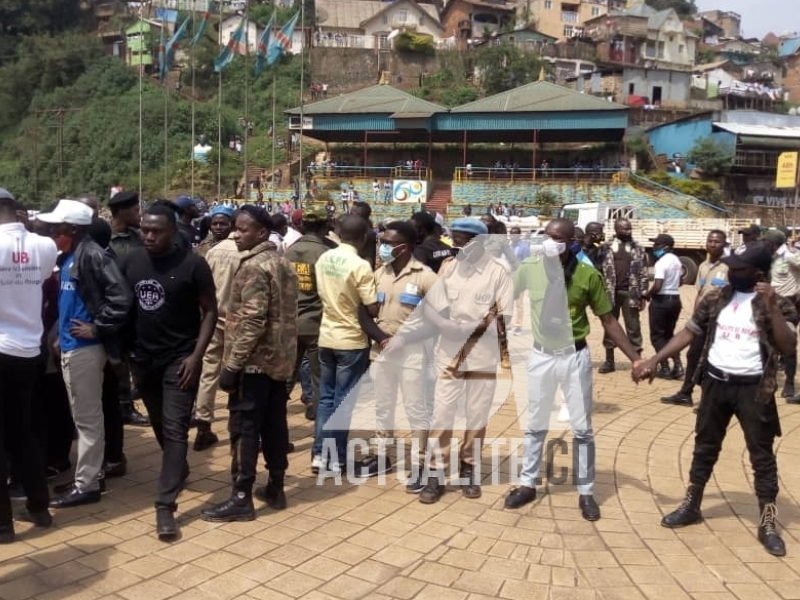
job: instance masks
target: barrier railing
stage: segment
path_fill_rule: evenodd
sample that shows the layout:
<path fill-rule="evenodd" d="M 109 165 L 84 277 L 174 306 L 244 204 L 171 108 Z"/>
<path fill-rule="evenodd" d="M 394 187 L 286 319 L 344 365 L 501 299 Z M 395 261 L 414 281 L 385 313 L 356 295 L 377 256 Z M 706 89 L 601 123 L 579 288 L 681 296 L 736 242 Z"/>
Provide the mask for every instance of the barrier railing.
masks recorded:
<path fill-rule="evenodd" d="M 308 170 L 313 178 L 326 179 L 341 179 L 366 180 L 371 181 L 375 179 L 409 179 L 430 181 L 431 176 L 430 169 L 423 167 L 417 168 L 401 166 L 369 166 L 333 165 L 309 165 Z"/>
<path fill-rule="evenodd" d="M 547 182 L 574 182 L 621 183 L 627 180 L 627 169 L 590 167 L 556 168 L 535 168 L 471 167 L 456 167 L 454 173 L 454 182 L 485 182 L 520 183 L 536 181 Z"/>

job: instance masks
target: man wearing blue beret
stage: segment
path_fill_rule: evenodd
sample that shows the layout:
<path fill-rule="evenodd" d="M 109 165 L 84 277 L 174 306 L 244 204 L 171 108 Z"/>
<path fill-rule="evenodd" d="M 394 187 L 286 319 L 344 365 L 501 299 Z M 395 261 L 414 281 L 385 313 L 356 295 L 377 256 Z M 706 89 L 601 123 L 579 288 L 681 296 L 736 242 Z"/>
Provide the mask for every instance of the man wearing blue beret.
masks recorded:
<path fill-rule="evenodd" d="M 443 493 L 453 427 L 458 405 L 463 402 L 466 419 L 464 438 L 459 449 L 460 464 L 459 475 L 463 497 L 472 499 L 481 497 L 480 454 L 497 383 L 496 371 L 501 359 L 496 319 L 510 319 L 513 303 L 513 287 L 511 278 L 505 265 L 485 250 L 487 226 L 478 219 L 462 218 L 453 222 L 451 228 L 456 256 L 441 263 L 438 280 L 426 297 L 423 316 L 438 330 L 439 337 L 435 352 L 436 372 L 435 397 L 429 442 L 430 454 L 427 477 L 419 499 L 422 504 L 436 503 Z"/>

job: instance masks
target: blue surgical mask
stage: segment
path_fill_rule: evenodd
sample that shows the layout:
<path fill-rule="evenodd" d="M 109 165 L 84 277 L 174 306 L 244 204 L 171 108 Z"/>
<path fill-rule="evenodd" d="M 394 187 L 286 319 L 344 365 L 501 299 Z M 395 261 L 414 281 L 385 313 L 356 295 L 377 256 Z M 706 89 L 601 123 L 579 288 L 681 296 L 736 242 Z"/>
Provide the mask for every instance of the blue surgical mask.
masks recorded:
<path fill-rule="evenodd" d="M 660 258 L 661 257 L 665 254 L 666 250 L 662 248 L 663 249 L 659 249 L 653 250 L 653 253 L 656 258 Z"/>
<path fill-rule="evenodd" d="M 571 253 L 577 255 L 581 250 L 581 245 L 578 241 L 574 241 L 570 244 L 569 249 Z"/>
<path fill-rule="evenodd" d="M 395 258 L 393 254 L 393 247 L 387 244 L 383 243 L 379 247 L 379 258 L 383 264 L 388 264 L 392 262 Z"/>

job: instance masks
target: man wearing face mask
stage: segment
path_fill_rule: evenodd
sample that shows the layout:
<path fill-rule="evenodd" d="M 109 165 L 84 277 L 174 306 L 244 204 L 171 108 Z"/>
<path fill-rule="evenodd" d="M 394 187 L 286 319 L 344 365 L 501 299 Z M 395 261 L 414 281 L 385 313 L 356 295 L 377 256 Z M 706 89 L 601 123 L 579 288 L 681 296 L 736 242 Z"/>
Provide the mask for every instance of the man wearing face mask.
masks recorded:
<path fill-rule="evenodd" d="M 53 351 L 61 360 L 62 372 L 68 392 L 73 418 L 78 434 L 78 454 L 74 482 L 50 503 L 59 509 L 100 501 L 100 480 L 102 476 L 105 438 L 102 399 L 105 362 L 120 363 L 121 355 L 118 333 L 127 322 L 133 296 L 113 258 L 87 235 L 93 218 L 93 208 L 77 200 L 60 200 L 54 211 L 39 215 L 39 220 L 54 225 L 53 236 L 62 254 L 59 301 L 59 336 Z"/>
<path fill-rule="evenodd" d="M 605 280 L 607 292 L 613 306 L 613 317 L 618 320 L 621 314 L 623 318 L 627 336 L 630 341 L 640 352 L 643 344 L 640 319 L 640 312 L 646 305 L 646 301 L 642 297 L 642 292 L 647 289 L 649 282 L 645 249 L 632 239 L 632 229 L 630 221 L 626 219 L 619 219 L 614 223 L 615 239 L 611 242 L 603 245 L 599 252 L 602 273 Z M 615 371 L 614 350 L 615 344 L 605 335 L 603 343 L 606 350 L 606 359 L 597 372 L 604 374 Z"/>
<path fill-rule="evenodd" d="M 642 298 L 650 300 L 649 318 L 651 343 L 656 352 L 660 351 L 674 335 L 675 328 L 682 307 L 680 295 L 681 262 L 672 251 L 674 246 L 674 239 L 669 234 L 660 234 L 649 241 L 653 242 L 653 253 L 657 260 L 654 269 L 654 279 L 652 287 L 642 294 Z M 673 367 L 671 372 L 667 360 L 663 361 L 656 376 L 663 379 L 679 379 L 683 377 L 684 372 L 679 353 L 673 357 Z"/>
<path fill-rule="evenodd" d="M 604 236 L 603 231 L 603 225 L 598 222 L 591 222 L 586 225 L 585 234 L 582 239 L 583 251 L 584 255 L 588 257 L 597 270 L 602 270 L 602 264 L 600 251 Z"/>
<path fill-rule="evenodd" d="M 474 239 L 489 232 L 487 226 L 478 219 L 462 218 L 453 222 L 451 229 L 457 255 L 442 265 L 439 278 L 427 296 L 423 311 L 426 320 L 436 328 L 439 338 L 435 353 L 437 379 L 435 389 L 435 398 L 429 442 L 430 460 L 426 480 L 419 499 L 422 504 L 436 503 L 443 493 L 455 416 L 459 404 L 463 401 L 466 420 L 464 438 L 459 448 L 461 489 L 463 497 L 472 499 L 481 497 L 480 453 L 497 383 L 496 371 L 500 356 L 497 320 L 508 320 L 512 314 L 513 292 L 511 279 L 507 266 L 492 255 L 485 246 L 490 241 L 485 238 Z"/>
<path fill-rule="evenodd" d="M 759 504 L 760 518 L 757 533 L 758 539 L 769 553 L 775 556 L 785 556 L 785 546 L 777 531 L 777 515 L 778 471 L 773 445 L 775 437 L 782 435 L 775 399 L 779 356 L 793 356 L 796 351 L 796 327 L 798 315 L 792 302 L 782 297 L 765 281 L 773 262 L 771 249 L 764 242 L 751 242 L 738 248 L 721 262 L 728 264 L 728 286 L 710 292 L 702 298 L 686 326 L 657 355 L 635 367 L 632 374 L 634 381 L 652 380 L 659 362 L 678 353 L 698 336 L 705 336 L 705 343 L 697 371 L 703 389 L 695 429 L 695 444 L 685 499 L 677 509 L 664 517 L 661 522 L 664 527 L 677 528 L 698 523 L 704 519 L 700 509 L 705 486 L 711 476 L 731 419 L 735 414 L 743 432 L 754 474 L 754 485 Z"/>
<path fill-rule="evenodd" d="M 405 347 L 402 335 L 409 327 L 408 320 L 438 278 L 433 271 L 414 257 L 414 247 L 418 232 L 411 222 L 394 221 L 388 223 L 379 241 L 378 251 L 382 266 L 375 272 L 379 309 L 377 318 L 373 323 L 361 321 L 365 331 L 374 342 L 371 351 L 376 392 L 376 428 L 377 452 L 383 451 L 387 442 L 391 443 L 395 421 L 395 412 L 401 397 L 413 437 L 419 441 L 418 451 L 412 458 L 412 471 L 406 489 L 411 494 L 422 490 L 421 482 L 430 416 L 423 402 L 423 354 L 421 346 Z M 361 462 L 371 476 L 390 471 L 391 464 L 388 458 L 372 455 Z"/>
<path fill-rule="evenodd" d="M 576 256 L 578 260 L 590 266 L 594 267 L 594 265 L 587 255 L 584 253 L 582 241 L 585 237 L 584 231 L 580 227 L 575 227 L 574 237 L 569 246 L 570 252 Z"/>
<path fill-rule="evenodd" d="M 512 489 L 505 499 L 505 507 L 511 509 L 519 508 L 535 500 L 543 450 L 556 391 L 559 386 L 565 397 L 574 438 L 572 451 L 579 498 L 578 504 L 584 519 L 594 521 L 600 519 L 600 509 L 593 497 L 595 466 L 594 438 L 591 419 L 593 397 L 591 355 L 586 342 L 590 329 L 586 308 L 590 308 L 599 318 L 607 337 L 620 348 L 634 365 L 639 359 L 639 349 L 630 343 L 614 315 L 600 272 L 580 261 L 567 244 L 574 238 L 574 225 L 567 219 L 552 219 L 544 230 L 549 237 L 543 244 L 543 254 L 527 259 L 514 275 L 514 288 L 517 296 L 527 291 L 529 295 L 534 347 L 528 365 L 529 420 L 525 433 L 526 442 L 519 487 Z"/>

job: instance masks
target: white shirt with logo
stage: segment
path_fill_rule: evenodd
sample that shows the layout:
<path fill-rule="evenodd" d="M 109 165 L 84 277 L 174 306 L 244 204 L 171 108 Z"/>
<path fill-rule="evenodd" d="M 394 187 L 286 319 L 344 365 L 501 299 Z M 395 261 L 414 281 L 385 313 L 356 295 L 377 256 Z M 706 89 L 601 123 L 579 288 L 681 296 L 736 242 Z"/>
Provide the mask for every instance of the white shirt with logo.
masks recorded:
<path fill-rule="evenodd" d="M 752 301 L 757 292 L 744 293 L 735 291 L 729 304 L 719 313 L 714 340 L 709 351 L 708 360 L 715 367 L 720 370 L 733 375 L 759 375 L 763 372 L 759 341 L 759 331 L 754 321 L 752 307 Z"/>
<path fill-rule="evenodd" d="M 0 300 L 0 353 L 19 358 L 34 358 L 40 354 L 43 331 L 42 312 L 43 295 L 42 290 L 43 282 L 51 276 L 56 265 L 57 251 L 55 243 L 50 239 L 28 232 L 21 223 L 0 224 Z"/>
<path fill-rule="evenodd" d="M 679 291 L 682 266 L 679 259 L 674 253 L 668 252 L 658 259 L 654 268 L 654 279 L 659 279 L 663 280 L 661 288 L 656 295 L 678 295 Z"/>

